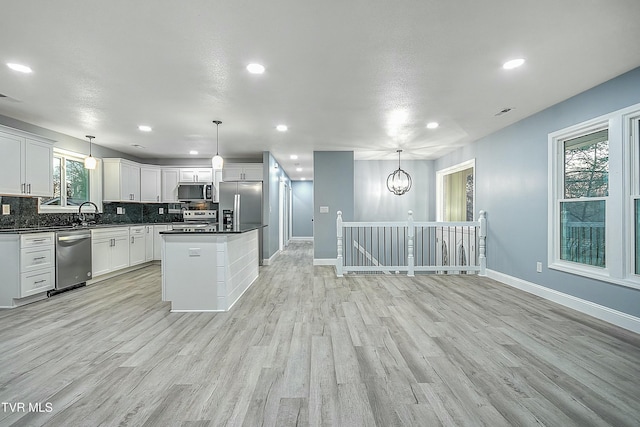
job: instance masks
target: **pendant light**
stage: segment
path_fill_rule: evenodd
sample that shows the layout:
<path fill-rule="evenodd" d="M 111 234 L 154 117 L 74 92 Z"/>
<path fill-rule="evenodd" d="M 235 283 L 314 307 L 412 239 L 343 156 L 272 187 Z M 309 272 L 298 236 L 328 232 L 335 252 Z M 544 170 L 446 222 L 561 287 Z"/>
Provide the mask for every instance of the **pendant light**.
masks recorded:
<path fill-rule="evenodd" d="M 218 120 L 215 120 L 212 122 L 216 124 L 216 154 L 212 159 L 212 168 L 215 170 L 222 170 L 224 161 L 223 158 L 219 155 L 218 150 L 219 145 L 218 142 L 218 128 L 219 126 L 222 122 Z"/>
<path fill-rule="evenodd" d="M 411 188 L 412 184 L 412 180 L 409 174 L 400 167 L 400 154 L 403 150 L 397 150 L 398 156 L 398 169 L 393 172 L 388 176 L 387 181 L 387 186 L 388 190 L 396 195 L 402 195 L 408 192 Z"/>
<path fill-rule="evenodd" d="M 85 137 L 89 139 L 89 144 L 90 152 L 89 156 L 84 159 L 84 165 L 85 169 L 94 170 L 96 167 L 96 163 L 97 163 L 96 159 L 92 157 L 92 152 L 91 148 L 92 146 L 92 139 L 96 137 L 89 135 L 85 135 L 87 136 Z"/>

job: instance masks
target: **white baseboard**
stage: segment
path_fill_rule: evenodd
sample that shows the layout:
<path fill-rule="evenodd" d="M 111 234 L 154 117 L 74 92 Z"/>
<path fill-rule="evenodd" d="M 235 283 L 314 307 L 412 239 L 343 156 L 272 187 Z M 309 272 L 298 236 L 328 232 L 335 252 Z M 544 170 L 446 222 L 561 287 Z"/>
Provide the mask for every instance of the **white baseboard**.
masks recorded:
<path fill-rule="evenodd" d="M 541 297 L 548 300 L 623 328 L 640 334 L 640 318 L 567 294 L 521 279 L 492 270 L 486 269 L 487 277 L 498 281 L 507 285 Z"/>
<path fill-rule="evenodd" d="M 278 250 L 269 258 L 267 258 L 263 259 L 263 265 L 266 266 L 271 265 L 280 253 L 280 250 Z"/>
<path fill-rule="evenodd" d="M 335 266 L 336 262 L 336 259 L 314 259 L 313 261 L 313 265 L 316 266 Z"/>
<path fill-rule="evenodd" d="M 292 237 L 291 236 L 290 241 L 309 241 L 313 242 L 314 238 L 312 236 L 310 237 Z"/>

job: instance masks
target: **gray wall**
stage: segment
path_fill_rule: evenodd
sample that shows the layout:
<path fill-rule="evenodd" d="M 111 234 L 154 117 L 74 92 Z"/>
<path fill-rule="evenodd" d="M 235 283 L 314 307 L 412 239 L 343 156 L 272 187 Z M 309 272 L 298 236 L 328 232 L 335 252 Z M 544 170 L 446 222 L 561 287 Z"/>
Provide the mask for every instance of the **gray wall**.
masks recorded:
<path fill-rule="evenodd" d="M 313 181 L 292 181 L 292 238 L 313 237 L 313 218 L 314 214 L 313 205 Z"/>
<path fill-rule="evenodd" d="M 354 221 L 354 156 L 352 151 L 331 152 L 327 151 L 314 151 L 314 227 L 313 231 L 314 241 L 314 259 L 333 259 L 337 258 L 336 237 L 336 225 L 337 211 L 342 211 L 344 221 Z M 329 208 L 329 213 L 320 213 L 320 208 L 324 206 Z"/>
<path fill-rule="evenodd" d="M 263 220 L 269 225 L 263 231 L 263 255 L 264 259 L 268 259 L 275 254 L 279 249 L 279 237 L 278 233 L 279 223 L 279 183 L 282 178 L 290 185 L 290 178 L 281 167 L 276 168 L 277 161 L 270 152 L 265 151 L 263 154 L 263 164 L 268 165 L 263 178 L 263 193 L 264 197 L 263 216 Z"/>
<path fill-rule="evenodd" d="M 547 264 L 548 133 L 555 131 L 640 102 L 640 68 L 632 71 L 531 116 L 436 161 L 435 169 L 439 170 L 470 159 L 476 158 L 476 210 L 486 210 L 488 219 L 487 268 L 636 316 L 640 316 L 640 291 L 545 268 L 542 273 L 536 273 L 536 261 Z"/>
<path fill-rule="evenodd" d="M 400 196 L 391 193 L 386 186 L 386 180 L 389 174 L 398 168 L 398 161 L 366 161 L 356 160 L 354 169 L 355 203 L 355 221 L 393 221 L 406 220 L 409 210 L 413 211 L 415 221 L 428 221 L 435 220 L 435 205 L 433 196 L 435 189 L 435 180 L 434 161 L 430 160 L 401 161 L 401 168 L 410 174 L 412 178 L 412 189 L 407 193 Z"/>

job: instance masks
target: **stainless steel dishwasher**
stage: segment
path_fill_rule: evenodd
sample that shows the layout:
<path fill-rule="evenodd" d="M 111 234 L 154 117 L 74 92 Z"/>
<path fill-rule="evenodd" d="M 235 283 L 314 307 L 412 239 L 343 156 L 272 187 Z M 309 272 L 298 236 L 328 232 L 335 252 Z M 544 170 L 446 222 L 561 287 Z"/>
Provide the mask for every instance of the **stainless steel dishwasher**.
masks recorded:
<path fill-rule="evenodd" d="M 74 230 L 60 231 L 56 233 L 56 279 L 55 290 L 61 290 L 72 287 L 79 284 L 84 283 L 92 277 L 92 255 L 91 234 L 90 230 L 85 229 L 81 230 Z"/>

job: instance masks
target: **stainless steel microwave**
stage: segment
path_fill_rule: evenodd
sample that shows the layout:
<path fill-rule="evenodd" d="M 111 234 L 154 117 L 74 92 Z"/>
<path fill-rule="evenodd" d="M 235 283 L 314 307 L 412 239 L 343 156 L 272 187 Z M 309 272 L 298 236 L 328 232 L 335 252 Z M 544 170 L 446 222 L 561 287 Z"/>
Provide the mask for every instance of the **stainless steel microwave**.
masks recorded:
<path fill-rule="evenodd" d="M 199 201 L 213 201 L 214 188 L 212 183 L 178 183 L 178 200 L 182 202 Z"/>

